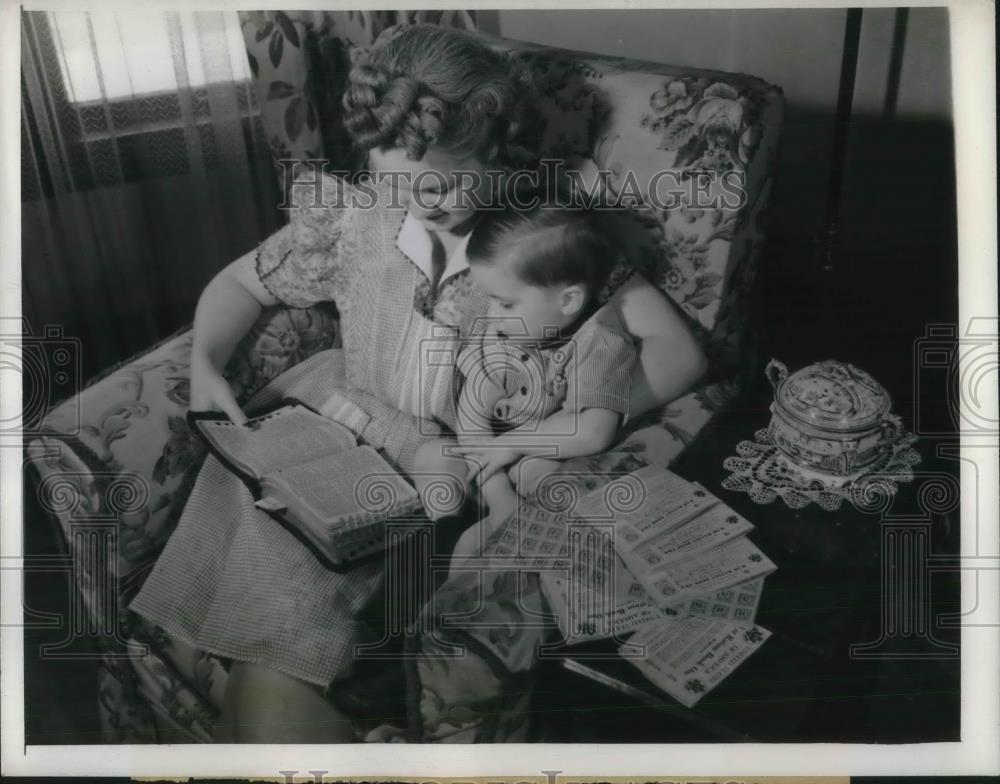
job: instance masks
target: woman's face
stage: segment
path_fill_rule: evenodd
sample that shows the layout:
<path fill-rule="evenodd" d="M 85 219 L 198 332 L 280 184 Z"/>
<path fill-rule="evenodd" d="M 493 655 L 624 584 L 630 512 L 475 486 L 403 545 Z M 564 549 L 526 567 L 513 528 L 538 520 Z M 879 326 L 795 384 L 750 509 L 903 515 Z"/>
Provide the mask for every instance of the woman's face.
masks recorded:
<path fill-rule="evenodd" d="M 402 148 L 374 149 L 369 152 L 369 163 L 372 170 L 395 191 L 399 202 L 430 231 L 451 231 L 474 215 L 477 208 L 491 203 L 491 197 L 499 170 L 491 170 L 475 158 L 460 158 L 439 148 L 429 147 L 420 161 L 411 161 Z"/>

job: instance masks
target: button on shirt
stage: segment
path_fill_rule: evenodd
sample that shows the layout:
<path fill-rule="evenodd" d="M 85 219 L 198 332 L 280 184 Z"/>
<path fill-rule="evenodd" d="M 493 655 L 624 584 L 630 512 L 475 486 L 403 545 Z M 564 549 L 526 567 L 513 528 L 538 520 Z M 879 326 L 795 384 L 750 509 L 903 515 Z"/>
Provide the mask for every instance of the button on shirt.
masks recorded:
<path fill-rule="evenodd" d="M 635 343 L 623 325 L 617 308 L 607 305 L 599 308 L 568 338 L 540 347 L 484 338 L 478 356 L 479 366 L 471 365 L 471 356 L 460 363 L 463 370 L 481 374 L 504 392 L 489 414 L 495 429 L 501 431 L 541 421 L 557 411 L 579 412 L 589 408 L 609 409 L 625 416 L 628 412 L 632 371 L 636 356 Z"/>

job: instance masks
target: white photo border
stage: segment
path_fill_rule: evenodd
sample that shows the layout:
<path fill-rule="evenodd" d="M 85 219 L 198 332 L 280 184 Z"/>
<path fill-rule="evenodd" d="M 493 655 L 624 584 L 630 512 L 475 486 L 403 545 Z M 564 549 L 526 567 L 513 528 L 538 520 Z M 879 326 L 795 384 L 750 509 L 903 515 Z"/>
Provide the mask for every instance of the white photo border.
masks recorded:
<path fill-rule="evenodd" d="M 390 754 L 379 744 L 342 745 L 24 746 L 22 583 L 18 568 L 21 551 L 21 448 L 5 443 L 0 450 L 0 495 L 3 515 L 0 530 L 0 575 L 2 631 L 2 766 L 6 774 L 173 776 L 264 776 L 281 778 L 284 770 L 326 770 L 329 778 L 352 777 L 512 775 L 524 779 L 559 770 L 563 775 L 655 777 L 683 776 L 987 774 L 1000 771 L 1000 708 L 1000 613 L 1000 572 L 963 572 L 962 598 L 976 595 L 992 603 L 983 614 L 992 626 L 961 628 L 962 742 L 890 745 L 862 744 L 623 744 L 393 745 Z M 986 0 L 948 0 L 944 2 L 911 2 L 907 6 L 946 6 L 950 13 L 951 56 L 958 200 L 960 325 L 975 317 L 997 317 L 997 234 L 994 4 Z M 20 316 L 20 165 L 19 138 L 20 6 L 5 2 L 0 10 L 0 70 L 6 83 L 0 98 L 2 145 L 0 199 L 0 294 L 4 319 Z M 973 504 L 962 504 L 962 556 L 996 557 L 998 551 L 997 446 L 982 449 L 963 436 L 962 465 L 977 464 L 979 487 L 968 469 L 962 472 L 962 494 L 980 493 L 981 520 L 968 519 Z M 773 2 L 550 2 L 546 8 L 696 8 L 703 9 L 897 7 L 898 3 L 873 1 Z M 266 3 L 212 2 L 210 8 L 331 9 L 332 2 L 270 0 Z M 7 374 L 0 374 L 0 413 L 6 422 L 20 410 L 21 388 Z M 395 0 L 393 8 L 495 9 L 499 3 Z M 28 2 L 24 10 L 94 7 L 94 2 Z M 175 3 L 141 2 L 147 8 L 206 8 L 192 1 Z M 350 8 L 384 8 L 385 2 L 352 1 Z M 536 2 L 503 2 L 504 8 L 537 8 Z M 996 407 L 996 375 L 991 388 L 983 391 Z M 140 3 L 100 2 L 102 8 Z"/>

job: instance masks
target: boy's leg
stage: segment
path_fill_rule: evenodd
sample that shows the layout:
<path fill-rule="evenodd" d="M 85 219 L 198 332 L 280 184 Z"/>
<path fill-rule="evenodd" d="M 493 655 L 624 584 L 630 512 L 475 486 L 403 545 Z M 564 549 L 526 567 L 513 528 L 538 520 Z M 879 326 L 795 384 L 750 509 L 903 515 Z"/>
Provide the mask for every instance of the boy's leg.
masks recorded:
<path fill-rule="evenodd" d="M 518 496 L 531 500 L 536 500 L 535 495 L 546 478 L 558 472 L 563 466 L 563 461 L 537 457 L 525 457 L 512 465 L 508 471 L 508 475 L 516 490 Z"/>
<path fill-rule="evenodd" d="M 484 547 L 488 540 L 517 509 L 518 498 L 505 472 L 498 472 L 489 478 L 481 487 L 481 494 L 488 507 L 488 515 L 475 525 L 466 530 L 459 539 L 453 553 L 451 575 L 456 573 L 456 565 L 472 563 L 482 556 Z"/>
<path fill-rule="evenodd" d="M 433 521 L 459 514 L 467 500 L 467 479 L 468 463 L 460 456 L 449 454 L 449 448 L 457 445 L 457 441 L 450 439 L 438 439 L 421 445 L 417 450 L 414 463 L 418 468 L 411 475 L 427 514 Z"/>
<path fill-rule="evenodd" d="M 422 590 L 435 589 L 447 579 L 451 555 L 460 534 L 479 519 L 475 514 L 476 504 L 471 502 L 466 479 L 468 465 L 463 458 L 450 455 L 448 448 L 458 443 L 453 439 L 439 439 L 423 443 L 414 451 L 412 459 L 407 465 L 408 476 L 415 484 L 427 517 L 432 521 L 430 555 L 418 545 L 412 548 L 395 547 L 386 551 L 386 575 L 405 575 L 428 574 L 428 579 L 384 581 L 382 592 L 365 607 L 370 616 L 364 619 L 375 631 L 376 637 L 391 628 L 402 629 L 402 636 L 394 633 L 383 653 L 402 655 L 401 644 L 410 633 L 410 625 L 422 610 L 424 602 L 431 597 Z M 403 688 L 403 672 L 398 661 L 367 657 L 360 657 L 328 687 L 327 696 L 346 715 L 368 719 L 391 714 L 397 717 L 405 713 L 406 695 Z M 387 613 L 398 614 L 402 611 L 403 624 L 389 623 Z"/>

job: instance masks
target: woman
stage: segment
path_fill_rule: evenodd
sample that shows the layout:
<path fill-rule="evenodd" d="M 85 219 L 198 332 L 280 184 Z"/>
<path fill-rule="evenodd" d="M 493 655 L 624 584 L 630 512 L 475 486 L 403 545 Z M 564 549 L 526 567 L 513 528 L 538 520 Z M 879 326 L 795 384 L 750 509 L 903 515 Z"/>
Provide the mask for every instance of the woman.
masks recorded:
<path fill-rule="evenodd" d="M 206 288 L 196 308 L 191 363 L 193 410 L 220 409 L 238 423 L 246 420 L 221 373 L 233 350 L 264 308 L 281 303 L 299 308 L 334 299 L 340 311 L 344 348 L 319 353 L 272 381 L 252 402 L 254 408 L 282 396 L 294 396 L 355 428 L 361 439 L 381 448 L 403 473 L 413 472 L 413 456 L 420 444 L 443 433 L 451 420 L 451 366 L 426 361 L 425 348 L 460 339 L 487 309 L 485 297 L 471 286 L 463 249 L 477 210 L 504 180 L 492 175 L 520 170 L 535 160 L 524 121 L 530 111 L 530 79 L 504 54 L 493 51 L 469 34 L 428 25 L 390 30 L 355 61 L 344 98 L 345 124 L 357 149 L 368 152 L 370 168 L 383 176 L 373 195 L 324 175 L 318 184 L 296 184 L 289 224 L 218 274 Z M 352 740 L 352 723 L 324 697 L 324 687 L 350 667 L 354 646 L 368 638 L 359 613 L 382 585 L 384 566 L 376 559 L 340 573 L 326 570 L 303 545 L 258 509 L 240 481 L 209 456 L 200 474 L 181 521 L 131 608 L 196 647 L 233 659 L 216 738 L 225 742 L 335 742 Z M 660 291 L 634 279 L 614 293 L 627 328 L 641 343 L 630 407 L 635 414 L 684 393 L 704 371 L 704 359 L 691 334 Z"/>

